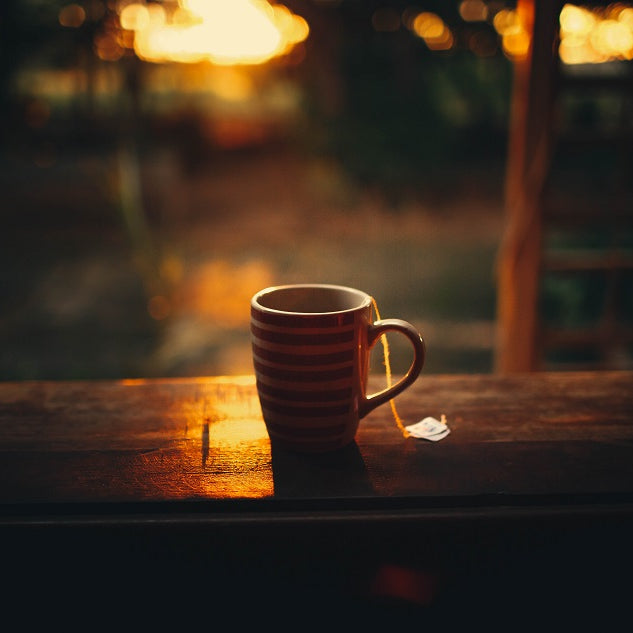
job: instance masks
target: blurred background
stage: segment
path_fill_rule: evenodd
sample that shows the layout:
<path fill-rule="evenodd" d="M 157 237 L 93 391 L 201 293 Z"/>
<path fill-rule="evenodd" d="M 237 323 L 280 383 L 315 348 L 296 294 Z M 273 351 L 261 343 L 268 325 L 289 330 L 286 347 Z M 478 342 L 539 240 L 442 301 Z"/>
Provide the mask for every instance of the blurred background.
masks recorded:
<path fill-rule="evenodd" d="M 407 318 L 424 333 L 428 349 L 426 373 L 494 372 L 497 317 L 497 256 L 505 225 L 505 193 L 514 68 L 530 44 L 515 3 L 499 1 L 287 0 L 283 4 L 258 0 L 84 0 L 3 0 L 0 10 L 0 380 L 166 377 L 251 373 L 248 301 L 255 291 L 273 284 L 312 282 L 353 285 L 375 296 L 382 317 Z M 626 212 L 631 198 L 631 90 L 623 95 L 584 89 L 559 102 L 555 115 L 571 129 L 600 133 L 617 129 L 621 143 L 592 144 L 590 152 L 561 151 L 547 168 L 557 196 L 573 214 L 576 200 L 601 199 L 612 185 Z M 539 304 L 546 318 L 582 330 L 615 295 L 622 344 L 603 367 L 633 367 L 633 231 L 627 213 L 615 232 L 620 268 L 614 287 L 593 271 L 588 282 L 560 272 L 543 280 Z M 633 54 L 633 8 L 624 2 L 594 7 L 562 6 L 558 63 L 568 76 L 630 77 Z M 551 234 L 554 242 L 596 255 L 615 235 L 583 227 L 581 232 Z M 578 344 L 573 351 L 544 358 L 543 368 L 585 366 L 598 359 L 595 346 Z M 408 351 L 390 339 L 394 372 L 406 369 Z"/>

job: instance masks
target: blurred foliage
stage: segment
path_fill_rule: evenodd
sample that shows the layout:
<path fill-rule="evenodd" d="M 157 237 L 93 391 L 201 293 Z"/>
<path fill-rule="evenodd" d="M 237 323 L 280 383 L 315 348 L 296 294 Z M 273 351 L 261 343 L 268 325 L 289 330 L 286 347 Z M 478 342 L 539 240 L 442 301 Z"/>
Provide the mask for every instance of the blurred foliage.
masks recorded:
<path fill-rule="evenodd" d="M 550 275 L 544 276 L 542 286 L 542 306 L 541 311 L 548 325 L 566 328 L 575 328 L 595 325 L 602 313 L 604 301 L 605 287 L 605 279 L 599 275 L 588 276 Z"/>
<path fill-rule="evenodd" d="M 117 63 L 100 60 L 93 51 L 94 36 L 112 20 L 115 3 L 102 0 L 77 0 L 87 15 L 81 28 L 64 28 L 57 17 L 69 0 L 3 0 L 0 4 L 0 100 L 6 183 L 11 182 L 2 221 L 13 229 L 0 236 L 0 284 L 7 290 L 0 301 L 3 315 L 0 373 L 6 378 L 141 376 L 160 369 L 150 364 L 168 324 L 151 318 L 147 310 L 148 289 L 138 261 L 143 254 L 136 240 L 119 230 L 125 189 L 117 178 L 117 158 L 134 116 L 134 139 L 139 161 L 168 145 L 174 158 L 168 177 L 190 185 L 205 179 L 203 168 L 229 165 L 238 152 L 224 150 L 202 133 L 213 114 L 184 97 L 174 100 L 172 111 L 147 107 L 131 113 L 132 92 L 143 92 L 144 71 L 152 68 L 129 53 Z M 336 192 L 353 189 L 347 181 L 385 193 L 392 202 L 432 187 L 444 197 L 466 195 L 456 184 L 455 176 L 467 174 L 477 188 L 487 186 L 472 176 L 474 165 L 503 170 L 512 64 L 500 53 L 479 58 L 467 45 L 474 28 L 459 21 L 456 2 L 428 0 L 418 9 L 439 12 L 455 31 L 457 44 L 455 51 L 434 52 L 402 25 L 396 31 L 376 32 L 371 19 L 375 9 L 388 4 L 403 12 L 409 3 L 350 0 L 328 3 L 305 0 L 288 0 L 285 4 L 308 20 L 312 30 L 300 65 L 275 63 L 257 78 L 273 77 L 294 83 L 302 96 L 300 116 L 290 121 L 295 127 L 283 139 L 318 159 L 317 165 L 334 166 Z M 385 274 L 383 300 L 424 319 L 493 319 L 494 287 L 491 271 L 495 244 L 467 247 L 439 242 L 423 248 L 394 236 L 372 246 L 370 265 L 363 247 L 355 269 L 369 277 L 377 262 L 383 271 L 394 270 L 407 282 L 400 288 Z M 17 89 L 22 75 L 38 70 L 80 69 L 77 93 L 54 94 L 46 103 Z M 428 367 L 438 372 L 456 366 L 486 371 L 492 366 L 491 349 L 445 349 L 434 341 Z M 121 92 L 112 96 L 106 107 L 95 101 L 95 71 L 105 69 L 121 73 Z M 137 203 L 138 219 L 146 219 L 159 236 L 165 201 Z M 319 250 L 310 272 L 335 277 L 340 264 Z M 194 348 L 210 362 L 216 345 L 211 338 Z M 275 257 L 295 263 L 299 258 L 294 248 L 275 250 Z M 213 223 L 220 220 L 205 199 L 201 207 Z M 349 284 L 379 284 L 379 280 L 349 279 Z M 205 242 L 206 256 L 218 245 Z M 493 175 L 494 184 L 501 190 L 503 180 Z M 164 191 L 159 184 L 145 196 Z"/>
<path fill-rule="evenodd" d="M 493 46 L 486 57 L 479 57 L 468 47 L 474 32 L 485 32 L 487 37 L 494 37 L 485 23 L 474 26 L 463 23 L 457 14 L 458 3 L 434 2 L 424 3 L 424 10 L 436 10 L 454 29 L 456 44 L 451 51 L 430 51 L 422 40 L 403 27 L 393 32 L 377 32 L 372 29 L 371 16 L 378 3 L 342 3 L 335 19 L 339 35 L 338 71 L 342 75 L 340 109 L 332 114 L 314 109 L 320 98 L 314 93 L 306 110 L 312 117 L 314 147 L 333 155 L 363 185 L 371 184 L 394 194 L 412 186 L 422 187 L 436 181 L 438 175 L 449 165 L 460 168 L 482 160 L 496 166 L 502 165 L 505 159 L 512 73 L 512 64 Z M 311 86 L 308 75 L 307 90 L 319 91 L 320 85 Z M 400 9 L 407 8 L 405 3 L 392 2 Z"/>
<path fill-rule="evenodd" d="M 437 173 L 447 166 L 484 160 L 501 166 L 505 156 L 509 97 L 512 69 L 510 63 L 496 47 L 490 24 L 469 25 L 460 20 L 457 10 L 458 2 L 427 1 L 417 9 L 438 12 L 455 31 L 456 45 L 452 51 L 432 52 L 402 24 L 396 31 L 377 32 L 372 25 L 372 16 L 376 8 L 389 6 L 401 13 L 409 6 L 404 2 L 360 2 L 353 0 L 331 3 L 292 0 L 286 3 L 297 13 L 305 15 L 312 27 L 304 61 L 295 68 L 277 68 L 300 86 L 304 96 L 302 124 L 293 136 L 303 149 L 337 158 L 341 166 L 362 185 L 370 184 L 394 195 L 436 181 Z M 59 68 L 81 67 L 89 73 L 100 62 L 93 53 L 93 37 L 113 20 L 114 3 L 103 0 L 83 0 L 86 18 L 81 28 L 71 29 L 59 25 L 58 15 L 67 0 L 4 0 L 0 7 L 1 48 L 0 101 L 3 106 L 4 135 L 15 139 L 29 104 L 16 100 L 15 79 L 23 70 L 36 67 Z M 92 118 L 90 93 L 81 97 L 82 104 L 69 104 L 65 112 L 53 111 L 55 130 L 47 130 L 67 141 L 102 143 L 112 141 L 112 121 L 100 119 L 100 126 L 82 125 L 83 117 Z M 196 158 L 206 150 L 198 145 L 196 117 L 204 118 L 208 113 L 189 111 L 176 138 Z M 130 64 L 129 54 L 117 64 L 126 74 L 125 89 L 138 82 L 143 63 Z M 482 34 L 490 40 L 485 58 L 475 54 L 471 48 L 474 34 Z M 147 134 L 156 139 L 156 130 L 147 111 L 141 123 Z M 125 93 L 118 98 L 121 103 L 135 97 Z M 337 76 L 324 82 L 323 75 L 329 73 Z M 327 101 L 338 103 L 336 108 L 327 107 Z"/>

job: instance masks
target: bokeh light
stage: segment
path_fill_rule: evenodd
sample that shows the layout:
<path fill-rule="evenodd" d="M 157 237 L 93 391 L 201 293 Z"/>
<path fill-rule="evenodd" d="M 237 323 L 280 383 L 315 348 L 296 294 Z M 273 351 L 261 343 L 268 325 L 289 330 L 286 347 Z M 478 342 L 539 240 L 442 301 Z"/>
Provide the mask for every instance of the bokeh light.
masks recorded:
<path fill-rule="evenodd" d="M 502 41 L 502 50 L 507 57 L 513 60 L 519 60 L 525 58 L 529 49 L 530 37 L 521 20 L 519 13 L 516 10 L 504 9 L 495 14 L 493 21 L 493 25 L 495 29 L 500 36 Z"/>
<path fill-rule="evenodd" d="M 565 3 L 560 15 L 560 38 L 559 55 L 564 64 L 591 64 L 633 59 L 633 9 L 621 3 L 614 3 L 600 10 Z"/>
<path fill-rule="evenodd" d="M 434 13 L 430 12 L 422 12 L 415 16 L 411 24 L 412 30 L 417 36 L 423 39 L 428 48 L 435 51 L 446 50 L 452 48 L 454 41 L 453 34 L 441 17 Z"/>
<path fill-rule="evenodd" d="M 147 62 L 170 62 L 193 63 L 208 61 L 218 65 L 261 64 L 275 57 L 289 53 L 293 47 L 306 39 L 310 30 L 305 19 L 293 13 L 283 5 L 272 5 L 262 0 L 179 0 L 178 6 L 169 12 L 163 5 L 135 2 L 120 6 L 120 28 L 134 32 L 133 44 L 136 55 Z"/>
<path fill-rule="evenodd" d="M 86 14 L 84 9 L 81 5 L 75 4 L 71 4 L 62 8 L 59 13 L 58 18 L 60 25 L 70 28 L 78 28 L 82 26 L 86 18 Z"/>
<path fill-rule="evenodd" d="M 459 13 L 463 20 L 470 22 L 484 21 L 488 18 L 489 10 L 488 5 L 482 0 L 463 0 L 459 5 Z"/>

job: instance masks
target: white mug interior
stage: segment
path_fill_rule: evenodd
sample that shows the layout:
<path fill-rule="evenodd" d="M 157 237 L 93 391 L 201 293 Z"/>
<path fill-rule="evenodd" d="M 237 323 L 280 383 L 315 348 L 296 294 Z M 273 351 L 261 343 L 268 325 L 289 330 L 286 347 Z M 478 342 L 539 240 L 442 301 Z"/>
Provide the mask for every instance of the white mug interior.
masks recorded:
<path fill-rule="evenodd" d="M 296 314 L 322 314 L 344 312 L 358 309 L 371 304 L 371 297 L 360 290 L 343 286 L 320 284 L 303 284 L 272 287 L 261 291 L 254 296 L 253 301 L 257 307 L 267 310 L 272 311 Z"/>

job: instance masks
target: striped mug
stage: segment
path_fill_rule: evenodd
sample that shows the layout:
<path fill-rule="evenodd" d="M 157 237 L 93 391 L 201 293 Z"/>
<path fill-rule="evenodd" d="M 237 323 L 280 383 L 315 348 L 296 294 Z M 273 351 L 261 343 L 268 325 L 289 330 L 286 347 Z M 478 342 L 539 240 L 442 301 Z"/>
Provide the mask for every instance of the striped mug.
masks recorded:
<path fill-rule="evenodd" d="M 340 449 L 354 441 L 360 420 L 375 408 L 387 402 L 412 384 L 420 374 L 425 361 L 425 344 L 419 332 L 409 323 L 400 319 L 373 320 L 373 297 L 357 289 L 329 284 L 301 284 L 271 287 L 260 291 L 251 298 L 251 335 L 253 360 L 258 394 L 263 416 L 270 439 L 278 445 L 305 452 L 321 452 Z M 411 341 L 414 353 L 413 360 L 407 372 L 398 382 L 374 394 L 366 395 L 371 350 L 380 337 L 388 331 L 401 332 Z"/>

